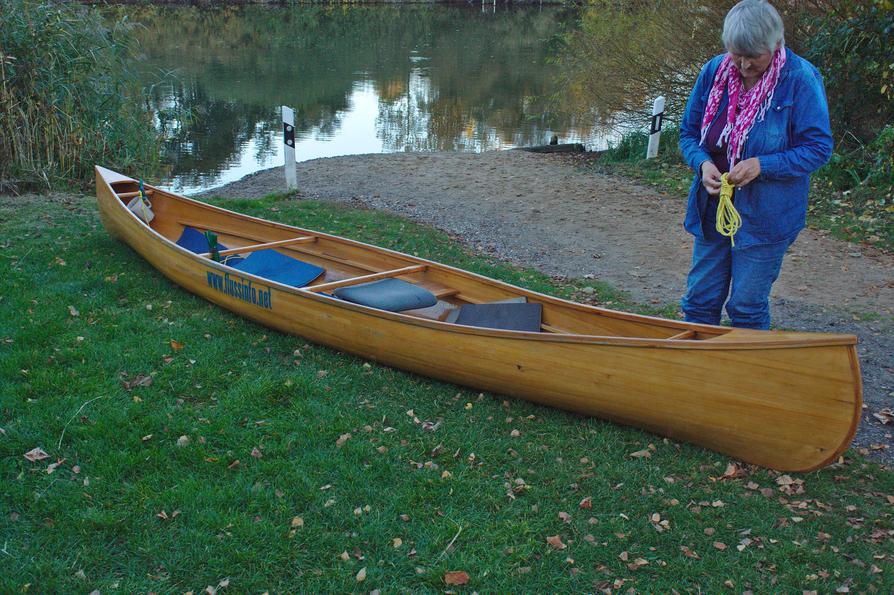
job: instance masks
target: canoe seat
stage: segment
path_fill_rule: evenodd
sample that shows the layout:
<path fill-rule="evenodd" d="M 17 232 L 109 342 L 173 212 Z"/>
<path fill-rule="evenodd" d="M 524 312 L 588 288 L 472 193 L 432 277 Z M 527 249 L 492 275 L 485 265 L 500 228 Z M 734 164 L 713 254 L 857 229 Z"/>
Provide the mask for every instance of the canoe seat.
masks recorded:
<path fill-rule="evenodd" d="M 526 303 L 528 299 L 524 296 L 519 296 L 515 297 L 487 302 L 484 303 L 493 304 L 520 303 Z M 450 310 L 442 320 L 449 323 L 456 323 L 458 317 L 461 311 L 461 307 L 457 307 Z"/>
<path fill-rule="evenodd" d="M 393 312 L 399 312 L 405 310 L 425 308 L 434 306 L 438 301 L 434 294 L 426 289 L 405 281 L 394 278 L 387 278 L 381 280 L 355 285 L 338 288 L 333 291 L 335 296 L 346 301 Z"/>
<path fill-rule="evenodd" d="M 542 305 L 538 303 L 510 303 L 463 304 L 459 310 L 459 313 L 454 322 L 455 324 L 495 329 L 535 332 L 540 332 L 542 321 Z"/>
<path fill-rule="evenodd" d="M 316 279 L 324 272 L 323 268 L 307 263 L 283 254 L 273 249 L 264 249 L 250 253 L 248 257 L 235 264 L 226 263 L 240 271 L 251 274 L 283 284 L 295 287 L 303 287 Z"/>
<path fill-rule="evenodd" d="M 209 242 L 203 233 L 194 228 L 189 226 L 185 226 L 179 238 L 176 242 L 177 245 L 198 254 L 205 254 L 211 251 Z M 239 256 L 234 255 L 229 257 L 223 262 L 228 265 L 233 266 L 245 259 Z M 226 246 L 218 242 L 217 247 L 220 252 L 229 248 Z"/>

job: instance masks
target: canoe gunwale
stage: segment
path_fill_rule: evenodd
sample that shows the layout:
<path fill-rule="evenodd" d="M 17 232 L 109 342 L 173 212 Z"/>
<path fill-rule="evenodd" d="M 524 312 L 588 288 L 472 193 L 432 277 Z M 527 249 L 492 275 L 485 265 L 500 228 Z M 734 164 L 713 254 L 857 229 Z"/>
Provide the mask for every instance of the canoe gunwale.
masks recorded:
<path fill-rule="evenodd" d="M 700 331 L 711 334 L 722 333 L 711 339 L 680 339 L 609 336 L 567 333 L 534 332 L 474 327 L 391 312 L 345 301 L 326 294 L 316 293 L 313 287 L 298 288 L 244 272 L 206 258 L 187 250 L 152 228 L 126 207 L 120 199 L 115 201 L 119 209 L 138 225 L 143 234 L 161 242 L 197 263 L 225 273 L 236 274 L 298 297 L 327 302 L 352 311 L 402 323 L 423 326 L 447 332 L 538 341 L 643 348 L 712 350 L 716 351 L 824 347 L 838 345 L 856 345 L 858 339 L 852 335 L 827 335 L 813 338 L 811 333 L 804 333 L 802 338 L 770 338 L 759 340 L 723 340 L 724 335 L 735 332 L 729 328 L 703 324 L 673 321 L 646 315 L 633 314 L 570 301 L 523 288 L 465 270 L 343 237 L 292 226 L 247 215 L 178 195 L 147 185 L 147 189 L 198 208 L 212 210 L 228 216 L 293 232 L 298 231 L 324 239 L 347 243 L 357 247 L 385 253 L 410 263 L 424 265 L 497 286 L 508 291 L 541 301 L 590 313 L 636 322 L 647 323 L 679 331 Z M 110 184 L 136 181 L 96 165 L 99 174 L 112 196 L 118 196 Z M 100 170 L 117 175 L 111 183 Z"/>

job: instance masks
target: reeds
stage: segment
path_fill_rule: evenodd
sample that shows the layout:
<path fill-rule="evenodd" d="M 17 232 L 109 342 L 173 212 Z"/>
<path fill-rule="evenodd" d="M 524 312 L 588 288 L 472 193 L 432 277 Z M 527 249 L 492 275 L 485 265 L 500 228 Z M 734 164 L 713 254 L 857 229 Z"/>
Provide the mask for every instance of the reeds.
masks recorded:
<path fill-rule="evenodd" d="M 158 160 L 158 140 L 148 113 L 141 103 L 141 91 L 131 71 L 134 47 L 128 36 L 129 25 L 122 20 L 109 27 L 93 9 L 80 5 L 49 1 L 23 0 L 0 0 L 0 191 L 78 187 L 90 183 L 94 162 L 131 171 L 153 165 Z"/>

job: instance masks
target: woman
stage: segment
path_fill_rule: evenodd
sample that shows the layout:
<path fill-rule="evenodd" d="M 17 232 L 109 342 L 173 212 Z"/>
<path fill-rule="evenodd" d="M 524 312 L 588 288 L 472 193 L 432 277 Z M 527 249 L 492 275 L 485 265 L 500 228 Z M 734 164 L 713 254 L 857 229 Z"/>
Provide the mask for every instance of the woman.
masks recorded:
<path fill-rule="evenodd" d="M 770 328 L 769 297 L 771 288 L 779 273 L 784 254 L 805 224 L 810 174 L 828 161 L 833 147 L 823 81 L 816 68 L 784 46 L 784 27 L 778 12 L 765 0 L 745 0 L 735 5 L 724 18 L 723 41 L 728 53 L 711 59 L 702 69 L 686 107 L 681 126 L 680 147 L 695 176 L 688 199 L 685 228 L 695 236 L 687 293 L 680 302 L 687 321 L 719 325 L 724 302 L 733 326 L 758 329 Z M 734 204 L 742 219 L 733 243 L 714 228 L 722 173 L 728 172 L 728 181 L 735 186 Z"/>

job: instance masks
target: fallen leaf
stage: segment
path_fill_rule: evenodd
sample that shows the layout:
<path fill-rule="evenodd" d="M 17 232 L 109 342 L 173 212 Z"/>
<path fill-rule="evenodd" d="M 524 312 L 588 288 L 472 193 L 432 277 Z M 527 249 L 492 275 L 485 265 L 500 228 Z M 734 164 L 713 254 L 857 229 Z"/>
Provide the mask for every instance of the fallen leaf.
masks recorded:
<path fill-rule="evenodd" d="M 587 496 L 580 501 L 579 506 L 580 509 L 584 509 L 588 510 L 592 509 L 592 498 L 591 496 Z"/>
<path fill-rule="evenodd" d="M 652 455 L 650 450 L 645 449 L 631 453 L 630 453 L 629 457 L 640 458 L 650 458 Z"/>
<path fill-rule="evenodd" d="M 336 442 L 336 447 L 340 448 L 351 438 L 351 434 L 350 433 L 346 433 L 340 435 Z"/>
<path fill-rule="evenodd" d="M 728 546 L 725 543 L 717 541 L 712 544 L 714 548 L 715 548 L 721 551 L 725 550 Z"/>
<path fill-rule="evenodd" d="M 47 474 L 52 474 L 58 466 L 59 467 L 66 459 L 62 458 L 64 459 L 59 460 L 56 462 L 49 465 L 48 466 L 46 470 Z"/>
<path fill-rule="evenodd" d="M 73 305 L 69 305 L 68 308 L 69 312 L 72 317 L 77 317 L 79 316 L 79 312 Z"/>
<path fill-rule="evenodd" d="M 302 517 L 298 516 L 295 516 L 291 521 L 291 527 L 296 528 L 300 528 L 304 526 L 304 522 Z"/>
<path fill-rule="evenodd" d="M 183 349 L 184 348 L 184 344 L 180 342 L 173 339 L 171 339 L 169 343 L 171 348 L 175 351 L 179 351 Z"/>
<path fill-rule="evenodd" d="M 357 582 L 361 582 L 365 581 L 367 575 L 366 568 L 367 567 L 362 567 L 358 572 L 355 577 Z"/>
<path fill-rule="evenodd" d="M 392 544 L 394 548 L 398 548 L 402 546 L 402 539 L 398 537 L 399 538 L 393 538 L 392 540 Z"/>
<path fill-rule="evenodd" d="M 153 438 L 153 434 L 150 434 L 143 436 L 141 439 L 142 442 L 147 442 Z"/>
<path fill-rule="evenodd" d="M 31 462 L 35 462 L 40 461 L 44 459 L 49 458 L 49 455 L 39 447 L 37 447 L 27 452 L 24 455 L 25 458 Z"/>
<path fill-rule="evenodd" d="M 571 515 L 566 512 L 559 512 L 558 515 L 559 518 L 566 523 L 571 523 L 572 520 Z"/>
<path fill-rule="evenodd" d="M 561 550 L 567 547 L 562 541 L 559 535 L 555 535 L 553 536 L 548 536 L 546 539 L 547 543 L 554 548 Z"/>
<path fill-rule="evenodd" d="M 127 391 L 131 391 L 134 387 L 143 386 L 147 387 L 152 385 L 154 379 L 150 376 L 145 375 L 139 374 L 129 381 L 125 380 L 121 381 L 124 387 Z"/>
<path fill-rule="evenodd" d="M 694 559 L 699 560 L 700 556 L 696 552 L 685 546 L 680 546 L 681 550 L 685 556 Z"/>
<path fill-rule="evenodd" d="M 253 447 L 252 451 L 251 452 L 251 456 L 257 459 L 258 459 L 262 458 L 263 454 L 262 453 L 257 447 Z"/>
<path fill-rule="evenodd" d="M 728 479 L 733 479 L 745 476 L 746 474 L 745 470 L 739 467 L 734 463 L 729 463 L 726 468 L 725 472 L 719 479 L 723 480 Z"/>
<path fill-rule="evenodd" d="M 190 440 L 188 436 L 184 435 L 181 435 L 177 440 L 176 445 L 181 448 L 186 446 L 189 444 Z"/>
<path fill-rule="evenodd" d="M 450 585 L 464 585 L 468 583 L 470 579 L 469 575 L 463 571 L 447 571 L 444 576 L 444 580 L 445 584 Z"/>

